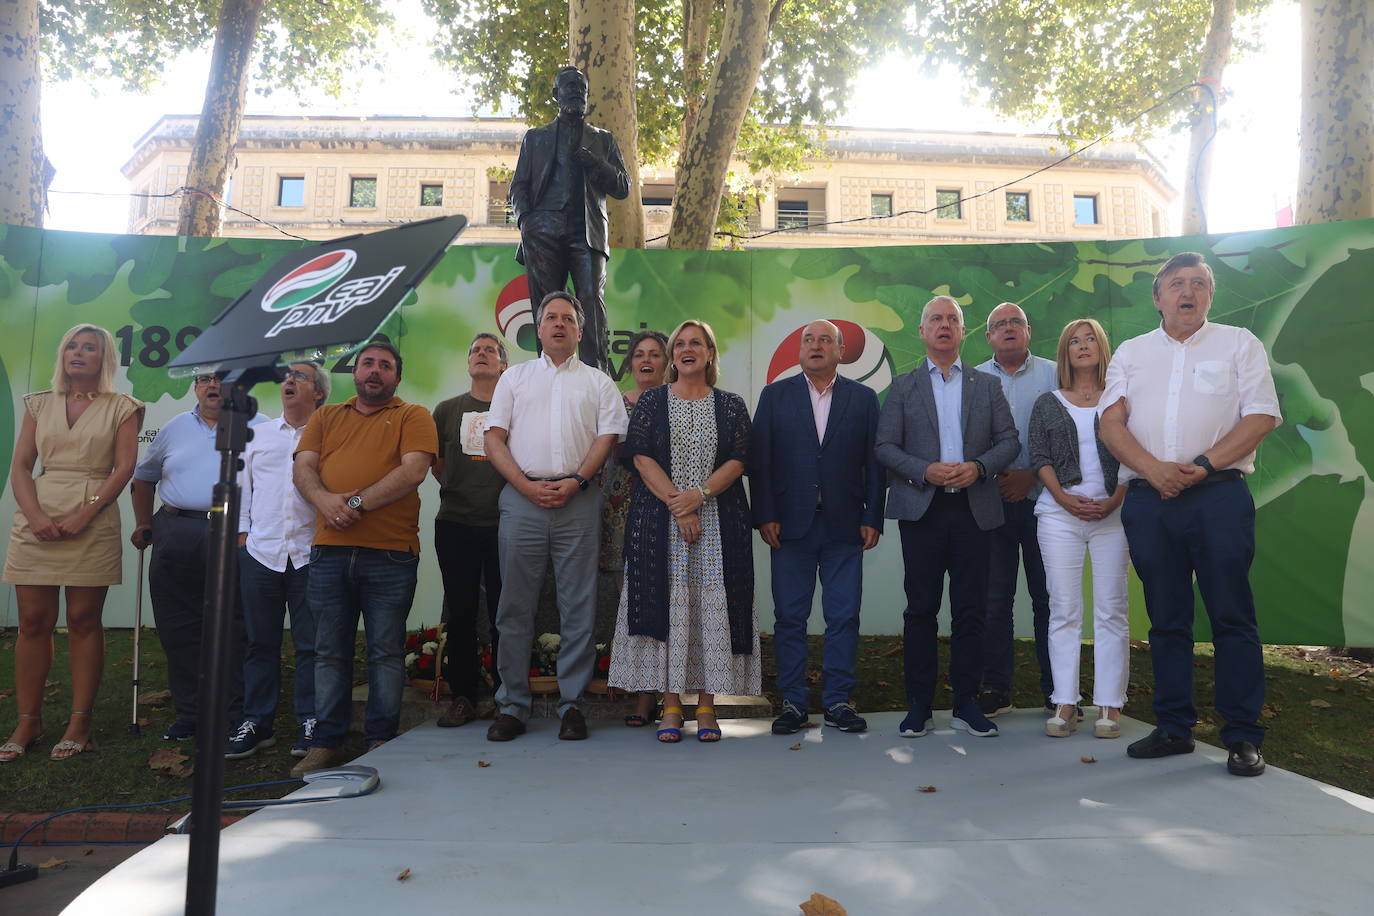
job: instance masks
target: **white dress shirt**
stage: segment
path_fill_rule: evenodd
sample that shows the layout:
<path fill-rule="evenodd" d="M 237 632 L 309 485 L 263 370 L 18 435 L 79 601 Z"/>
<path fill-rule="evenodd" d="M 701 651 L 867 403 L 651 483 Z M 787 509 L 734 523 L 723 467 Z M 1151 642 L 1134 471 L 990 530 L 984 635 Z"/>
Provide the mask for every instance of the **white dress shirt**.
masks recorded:
<path fill-rule="evenodd" d="M 1208 322 L 1181 343 L 1165 333 L 1162 327 L 1121 344 L 1108 367 L 1105 390 L 1098 403 L 1099 414 L 1123 398 L 1128 413 L 1127 428 L 1145 450 L 1159 460 L 1187 464 L 1217 443 L 1245 416 L 1260 414 L 1282 419 L 1266 352 L 1258 339 L 1248 329 Z M 1254 451 L 1225 467 L 1254 472 Z M 1142 476 L 1123 464 L 1120 475 L 1121 482 Z"/>
<path fill-rule="evenodd" d="M 961 358 L 956 358 L 950 369 L 947 381 L 942 370 L 933 361 L 927 360 L 932 386 L 938 421 L 940 446 L 940 461 L 944 463 L 960 463 L 964 462 L 962 425 L 962 392 L 965 381 L 965 373 Z"/>
<path fill-rule="evenodd" d="M 308 565 L 316 524 L 316 509 L 301 496 L 292 480 L 293 454 L 304 428 L 294 428 L 282 417 L 259 424 L 253 430 L 254 435 L 243 454 L 244 468 L 239 474 L 239 483 L 242 490 L 239 531 L 248 533 L 247 548 L 251 556 L 266 567 L 277 572 L 286 572 L 288 558 L 295 568 L 303 568 Z"/>
<path fill-rule="evenodd" d="M 560 477 L 576 473 L 598 436 L 613 434 L 623 439 L 629 423 L 621 395 L 608 375 L 581 362 L 574 353 L 559 367 L 545 353 L 536 358 L 511 367 L 501 375 L 494 392 L 486 429 L 499 428 L 508 432 L 508 447 L 517 466 L 529 477 Z"/>
<path fill-rule="evenodd" d="M 818 442 L 824 442 L 832 400 L 833 392 L 837 376 L 833 376 L 824 389 L 818 390 L 808 377 L 806 377 L 808 391 L 810 398 L 817 435 Z"/>

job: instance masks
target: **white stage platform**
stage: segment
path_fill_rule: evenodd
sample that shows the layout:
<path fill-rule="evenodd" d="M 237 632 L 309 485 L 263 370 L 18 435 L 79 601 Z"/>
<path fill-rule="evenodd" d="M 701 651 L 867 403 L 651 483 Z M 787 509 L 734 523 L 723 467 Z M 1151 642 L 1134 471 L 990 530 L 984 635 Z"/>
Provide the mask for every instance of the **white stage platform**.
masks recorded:
<path fill-rule="evenodd" d="M 596 723 L 585 742 L 559 742 L 555 720 L 534 720 L 531 733 L 504 745 L 485 741 L 485 722 L 457 729 L 416 728 L 359 761 L 379 768 L 383 787 L 369 797 L 260 811 L 222 833 L 219 913 L 265 913 L 646 914 L 799 914 L 799 904 L 817 892 L 837 900 L 851 914 L 1175 914 L 1359 914 L 1374 906 L 1374 801 L 1274 768 L 1255 779 L 1228 776 L 1222 751 L 1201 745 L 1195 754 L 1146 762 L 1126 758 L 1125 746 L 1150 728 L 1126 719 L 1121 740 L 1095 740 L 1089 728 L 1068 739 L 1047 739 L 1039 710 L 1020 710 L 997 719 L 1003 735 L 985 740 L 947 729 L 949 713 L 936 713 L 937 732 L 915 740 L 897 736 L 898 713 L 869 714 L 870 732 L 856 737 L 820 727 L 792 737 L 772 736 L 764 719 L 726 721 L 720 745 L 698 745 L 689 729 L 681 746 L 658 746 L 649 730 Z M 66 914 L 172 914 L 182 912 L 187 837 L 168 837 L 95 882 Z"/>

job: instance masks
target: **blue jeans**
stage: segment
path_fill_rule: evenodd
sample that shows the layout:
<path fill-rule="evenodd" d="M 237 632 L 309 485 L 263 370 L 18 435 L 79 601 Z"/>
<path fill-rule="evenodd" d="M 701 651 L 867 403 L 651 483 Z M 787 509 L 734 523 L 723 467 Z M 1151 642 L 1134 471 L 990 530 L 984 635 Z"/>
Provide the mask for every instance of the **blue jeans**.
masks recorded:
<path fill-rule="evenodd" d="M 295 659 L 293 711 L 298 724 L 315 716 L 315 618 L 307 598 L 309 567 L 296 568 L 288 558 L 285 572 L 272 570 L 255 559 L 244 546 L 238 552 L 240 595 L 244 611 L 246 639 L 244 663 L 244 717 L 271 728 L 279 698 L 281 677 L 281 647 L 284 615 L 289 612 Z"/>
<path fill-rule="evenodd" d="M 403 688 L 405 624 L 415 592 L 419 559 L 418 554 L 360 547 L 317 546 L 312 550 L 307 595 L 316 619 L 315 703 L 317 724 L 314 740 L 315 747 L 336 748 L 343 743 L 350 720 L 353 654 L 358 622 L 361 613 L 367 641 L 369 690 L 364 723 L 364 736 L 368 742 L 388 740 L 397 733 Z"/>
<path fill-rule="evenodd" d="M 1054 688 L 1048 645 L 1048 625 L 1050 613 L 1050 598 L 1038 538 L 1034 498 L 1013 503 L 1003 501 L 1005 524 L 990 531 L 987 610 L 983 639 L 984 662 L 983 688 L 1001 693 L 1010 693 L 1013 679 L 1014 608 L 1020 567 L 1024 566 L 1027 588 L 1031 599 L 1034 642 L 1041 693 L 1048 699 Z"/>

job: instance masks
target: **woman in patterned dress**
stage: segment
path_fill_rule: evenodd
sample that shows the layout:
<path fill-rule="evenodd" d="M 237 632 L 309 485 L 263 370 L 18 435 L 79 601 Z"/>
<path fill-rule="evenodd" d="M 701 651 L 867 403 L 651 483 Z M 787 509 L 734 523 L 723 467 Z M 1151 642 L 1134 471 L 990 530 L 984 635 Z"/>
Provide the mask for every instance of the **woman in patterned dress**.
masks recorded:
<path fill-rule="evenodd" d="M 67 331 L 59 345 L 51 390 L 27 395 L 9 481 L 18 506 L 5 559 L 3 582 L 16 585 L 19 631 L 14 650 L 18 722 L 8 741 L 0 747 L 0 764 L 23 755 L 40 738 L 43 689 L 51 663 L 61 587 L 65 586 L 73 706 L 66 731 L 49 756 L 57 761 L 94 749 L 92 711 L 104 663 L 104 634 L 101 617 L 108 586 L 121 582 L 120 518 L 116 500 L 131 478 L 137 455 L 137 439 L 143 416 L 143 404 L 112 389 L 118 351 L 108 330 L 82 324 Z M 35 463 L 42 463 L 42 472 L 34 478 Z"/>
<path fill-rule="evenodd" d="M 607 467 L 602 516 L 601 570 L 620 572 L 624 569 L 623 539 L 631 497 L 639 482 L 631 469 L 613 460 Z M 666 335 L 656 330 L 641 330 L 630 341 L 629 370 L 635 386 L 622 395 L 627 414 L 631 413 L 641 394 L 645 391 L 662 385 L 668 364 Z M 643 727 L 649 723 L 656 703 L 655 693 L 639 693 L 634 713 L 625 717 L 625 724 L 630 727 Z"/>
<path fill-rule="evenodd" d="M 705 322 L 687 321 L 669 339 L 668 384 L 640 395 L 623 447 L 623 461 L 631 463 L 642 484 L 634 492 L 626 528 L 626 574 L 619 607 L 609 684 L 628 690 L 663 692 L 664 710 L 658 741 L 679 742 L 684 721 L 681 693 L 698 691 L 697 739 L 706 743 L 722 737 L 713 707 L 715 693 L 757 694 L 761 688 L 759 645 L 753 606 L 752 545 L 748 503 L 740 478 L 745 468 L 750 429 L 748 410 L 740 396 L 714 388 L 719 375 L 715 337 Z"/>

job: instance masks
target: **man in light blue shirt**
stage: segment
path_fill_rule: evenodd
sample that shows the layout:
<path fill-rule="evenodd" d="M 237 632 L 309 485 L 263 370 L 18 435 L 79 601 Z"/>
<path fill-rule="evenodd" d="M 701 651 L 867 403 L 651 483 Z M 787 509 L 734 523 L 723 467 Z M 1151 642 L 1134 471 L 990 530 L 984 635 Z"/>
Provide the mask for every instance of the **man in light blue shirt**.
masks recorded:
<path fill-rule="evenodd" d="M 1038 397 L 1058 387 L 1056 362 L 1029 353 L 1031 329 L 1024 311 L 1015 303 L 1002 302 L 989 315 L 985 334 L 995 355 L 976 369 L 998 379 L 1010 407 L 1019 438 L 1020 451 L 1016 459 L 996 477 L 1003 503 L 1004 524 L 990 533 L 987 612 L 983 636 L 984 651 L 983 686 L 978 698 L 982 713 L 991 718 L 1012 709 L 1014 605 L 1017 590 L 1018 565 L 1024 566 L 1033 612 L 1033 630 L 1041 691 L 1047 702 L 1053 688 L 1047 641 L 1049 597 L 1038 541 L 1034 506 L 1041 487 L 1029 460 L 1028 435 L 1031 411 Z"/>
<path fill-rule="evenodd" d="M 208 548 L 209 520 L 213 488 L 220 475 L 220 457 L 214 446 L 221 401 L 219 379 L 210 374 L 195 379 L 196 407 L 174 417 L 162 427 L 134 471 L 133 498 L 135 525 L 130 541 L 139 551 L 153 545 L 149 571 L 149 592 L 158 634 L 168 661 L 168 682 L 177 717 L 162 737 L 167 740 L 182 740 L 195 736 L 201 629 Z M 235 609 L 230 661 L 231 693 L 229 721 L 238 722 L 242 717 L 242 610 Z M 155 491 L 163 502 L 156 515 L 153 510 Z M 251 423 L 261 422 L 267 418 L 260 414 Z"/>

